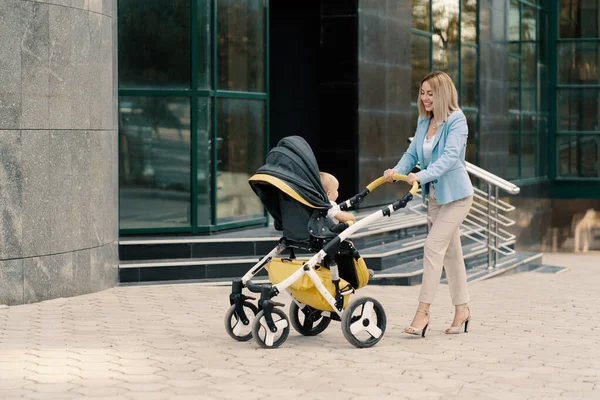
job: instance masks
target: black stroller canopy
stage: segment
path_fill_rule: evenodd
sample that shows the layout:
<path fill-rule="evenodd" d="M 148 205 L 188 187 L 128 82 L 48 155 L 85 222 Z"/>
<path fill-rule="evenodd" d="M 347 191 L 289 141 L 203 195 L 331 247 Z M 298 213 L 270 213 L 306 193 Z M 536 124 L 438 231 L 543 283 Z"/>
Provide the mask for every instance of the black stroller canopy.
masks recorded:
<path fill-rule="evenodd" d="M 275 228 L 283 231 L 286 238 L 304 243 L 310 239 L 308 224 L 311 217 L 317 209 L 320 213 L 330 209 L 331 205 L 323 188 L 317 163 L 311 148 L 303 138 L 298 136 L 291 136 L 283 139 L 267 155 L 266 164 L 259 168 L 254 176 L 250 178 L 249 183 L 275 222 Z"/>
<path fill-rule="evenodd" d="M 258 175 L 267 175 L 277 178 L 282 181 L 300 196 L 306 203 L 296 199 L 312 208 L 329 209 L 331 205 L 323 188 L 320 177 L 320 173 L 316 159 L 310 146 L 301 136 L 290 136 L 279 141 L 278 145 L 269 152 L 266 159 L 266 164 L 259 168 L 256 172 L 255 177 L 251 178 L 251 185 L 254 190 L 253 180 Z"/>

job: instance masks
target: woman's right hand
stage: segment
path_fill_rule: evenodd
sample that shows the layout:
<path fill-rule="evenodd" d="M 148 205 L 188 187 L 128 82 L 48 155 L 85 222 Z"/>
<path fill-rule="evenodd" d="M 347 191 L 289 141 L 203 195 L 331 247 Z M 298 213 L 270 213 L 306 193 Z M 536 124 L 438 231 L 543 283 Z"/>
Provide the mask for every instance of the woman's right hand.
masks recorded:
<path fill-rule="evenodd" d="M 384 171 L 384 177 L 387 182 L 393 182 L 393 176 L 396 172 L 392 169 L 386 169 L 388 170 Z"/>

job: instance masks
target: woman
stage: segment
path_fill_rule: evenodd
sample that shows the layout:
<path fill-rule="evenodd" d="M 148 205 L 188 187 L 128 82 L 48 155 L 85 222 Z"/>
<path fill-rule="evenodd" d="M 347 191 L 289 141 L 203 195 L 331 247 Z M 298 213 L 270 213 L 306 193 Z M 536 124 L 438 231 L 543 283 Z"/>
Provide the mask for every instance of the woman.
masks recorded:
<path fill-rule="evenodd" d="M 418 180 L 422 186 L 424 202 L 428 198 L 428 210 L 431 226 L 424 245 L 423 276 L 417 311 L 410 326 L 403 330 L 407 333 L 424 337 L 429 323 L 429 310 L 441 277 L 442 267 L 445 268 L 452 300 L 455 307 L 455 315 L 451 326 L 445 330 L 447 334 L 461 333 L 463 324 L 465 333 L 470 320 L 469 297 L 459 229 L 469 210 L 473 201 L 473 188 L 466 169 L 465 160 L 465 151 L 467 143 L 468 129 L 465 116 L 458 107 L 458 98 L 456 89 L 450 77 L 445 72 L 432 72 L 421 81 L 418 105 L 419 115 L 417 127 L 413 141 L 396 166 L 383 172 L 386 180 L 391 182 L 394 173 L 406 175 L 409 185 Z M 421 170 L 415 174 L 410 172 L 416 165 L 419 161 Z"/>

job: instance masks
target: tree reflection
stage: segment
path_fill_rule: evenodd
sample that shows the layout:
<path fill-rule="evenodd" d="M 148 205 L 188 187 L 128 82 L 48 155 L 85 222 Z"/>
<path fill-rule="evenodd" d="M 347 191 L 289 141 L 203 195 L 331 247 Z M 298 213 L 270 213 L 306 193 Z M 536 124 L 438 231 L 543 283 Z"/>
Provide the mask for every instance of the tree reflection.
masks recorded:
<path fill-rule="evenodd" d="M 433 0 L 432 5 L 433 31 L 432 29 L 434 49 L 433 55 L 434 69 L 444 70 L 456 83 L 458 80 L 458 63 L 459 27 L 459 0 Z"/>
<path fill-rule="evenodd" d="M 429 32 L 429 16 L 430 18 L 429 9 L 429 0 L 412 0 L 412 28 L 424 31 Z"/>

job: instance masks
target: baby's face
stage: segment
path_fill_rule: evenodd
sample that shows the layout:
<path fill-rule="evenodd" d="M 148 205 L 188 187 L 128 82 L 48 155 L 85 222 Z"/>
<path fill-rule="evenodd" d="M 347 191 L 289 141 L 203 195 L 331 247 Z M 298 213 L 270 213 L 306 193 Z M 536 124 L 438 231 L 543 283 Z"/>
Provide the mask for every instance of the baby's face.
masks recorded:
<path fill-rule="evenodd" d="M 325 189 L 329 200 L 332 201 L 336 201 L 339 195 L 338 193 L 339 183 L 337 182 L 331 182 Z"/>

